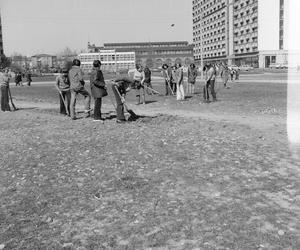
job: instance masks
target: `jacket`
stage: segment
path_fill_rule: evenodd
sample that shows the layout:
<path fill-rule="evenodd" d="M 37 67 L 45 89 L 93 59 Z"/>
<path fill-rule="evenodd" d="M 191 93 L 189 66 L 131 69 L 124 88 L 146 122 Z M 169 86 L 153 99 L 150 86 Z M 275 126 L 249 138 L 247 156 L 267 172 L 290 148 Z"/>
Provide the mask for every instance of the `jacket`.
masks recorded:
<path fill-rule="evenodd" d="M 192 69 L 190 66 L 188 69 L 188 82 L 194 84 L 196 82 L 196 78 L 198 74 L 197 71 L 197 70 L 196 68 Z"/>
<path fill-rule="evenodd" d="M 106 87 L 106 83 L 105 83 L 102 71 L 100 69 L 94 68 L 91 73 L 90 78 L 91 93 L 94 98 L 102 98 L 103 96 L 103 91 Z"/>
<path fill-rule="evenodd" d="M 174 81 L 175 83 L 180 85 L 181 84 L 183 83 L 183 72 L 182 68 L 179 68 L 175 70 L 174 79 L 175 77 Z"/>
<path fill-rule="evenodd" d="M 6 73 L 4 73 L 0 72 L 0 86 L 3 87 L 8 87 L 9 85 L 10 78 L 10 74 Z"/>
<path fill-rule="evenodd" d="M 115 85 L 118 89 L 121 95 L 125 95 L 130 89 L 134 87 L 134 80 L 133 80 L 128 77 L 120 77 L 115 80 Z"/>
<path fill-rule="evenodd" d="M 216 76 L 216 71 L 214 67 L 210 67 L 206 72 L 206 81 L 213 80 L 215 80 Z"/>
<path fill-rule="evenodd" d="M 66 77 L 62 74 L 58 76 L 57 75 L 56 82 L 56 86 L 62 91 L 64 91 L 69 90 L 70 86 L 70 82 L 68 77 Z"/>
<path fill-rule="evenodd" d="M 75 91 L 80 89 L 84 86 L 83 73 L 79 66 L 77 66 L 73 65 L 69 72 L 70 88 L 71 90 L 75 90 Z"/>
<path fill-rule="evenodd" d="M 170 81 L 171 79 L 172 71 L 171 67 L 166 68 L 168 69 L 163 69 L 162 73 L 164 78 L 166 79 L 164 80 Z"/>

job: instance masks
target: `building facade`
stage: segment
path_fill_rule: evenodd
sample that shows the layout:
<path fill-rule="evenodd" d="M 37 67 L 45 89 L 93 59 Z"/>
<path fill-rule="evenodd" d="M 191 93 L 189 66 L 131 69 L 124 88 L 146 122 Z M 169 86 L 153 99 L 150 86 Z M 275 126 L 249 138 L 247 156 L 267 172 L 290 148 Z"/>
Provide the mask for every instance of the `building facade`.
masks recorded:
<path fill-rule="evenodd" d="M 93 61 L 96 60 L 100 60 L 102 65 L 101 64 L 101 68 L 103 71 L 112 72 L 129 71 L 127 70 L 135 67 L 136 58 L 135 57 L 135 52 L 118 52 L 115 50 L 99 50 L 98 52 L 88 53 L 82 53 L 78 55 L 78 57 L 81 62 L 81 67 L 83 71 L 88 73 L 92 70 L 93 66 Z"/>
<path fill-rule="evenodd" d="M 163 63 L 167 63 L 168 65 L 172 65 L 176 62 L 186 65 L 190 64 L 194 60 L 193 55 L 193 45 L 189 44 L 185 41 L 178 41 L 176 42 L 155 42 L 133 43 L 105 43 L 103 47 L 98 47 L 94 45 L 88 44 L 88 51 L 92 53 L 98 52 L 103 49 L 114 50 L 117 52 L 134 52 L 136 57 L 136 62 L 145 66 L 146 65 L 150 68 L 161 68 Z"/>
<path fill-rule="evenodd" d="M 40 69 L 47 68 L 51 68 L 55 67 L 56 63 L 56 61 L 57 57 L 55 56 L 50 55 L 46 54 L 38 54 L 31 57 L 31 67 L 34 68 Z"/>
<path fill-rule="evenodd" d="M 288 12 L 284 5 L 290 0 L 197 0 L 193 0 L 193 29 L 194 55 L 197 62 L 204 62 L 222 61 L 229 64 L 244 65 L 250 65 L 256 67 L 267 68 L 274 64 L 283 64 L 287 63 L 286 30 L 287 24 L 286 19 Z"/>

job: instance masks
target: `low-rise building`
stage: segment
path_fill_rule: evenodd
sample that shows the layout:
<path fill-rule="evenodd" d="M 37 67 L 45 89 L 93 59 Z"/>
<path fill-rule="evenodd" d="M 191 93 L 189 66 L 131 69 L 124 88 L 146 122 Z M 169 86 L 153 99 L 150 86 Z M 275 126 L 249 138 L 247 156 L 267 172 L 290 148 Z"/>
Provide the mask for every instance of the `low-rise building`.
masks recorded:
<path fill-rule="evenodd" d="M 55 66 L 56 61 L 57 57 L 55 56 L 50 55 L 46 54 L 38 54 L 31 57 L 31 66 L 34 68 L 41 68 L 39 69 L 46 68 L 51 68 Z"/>
<path fill-rule="evenodd" d="M 92 70 L 93 66 L 93 61 L 96 60 L 100 60 L 102 65 L 101 68 L 104 71 L 113 72 L 117 72 L 134 68 L 135 66 L 136 59 L 135 58 L 135 53 L 133 52 L 118 52 L 115 50 L 99 50 L 98 52 L 88 53 L 82 53 L 78 55 L 78 57 L 81 62 L 81 68 L 82 68 L 84 72 L 89 72 Z"/>
<path fill-rule="evenodd" d="M 188 65 L 194 61 L 193 54 L 193 46 L 186 41 L 175 41 L 173 42 L 148 42 L 126 43 L 104 43 L 103 47 L 98 47 L 94 45 L 88 44 L 88 51 L 94 53 L 104 49 L 110 50 L 114 50 L 117 52 L 134 52 L 136 59 L 136 63 L 141 64 L 150 68 L 161 68 L 162 64 L 166 63 L 169 65 L 173 65 L 177 62 L 183 65 Z"/>

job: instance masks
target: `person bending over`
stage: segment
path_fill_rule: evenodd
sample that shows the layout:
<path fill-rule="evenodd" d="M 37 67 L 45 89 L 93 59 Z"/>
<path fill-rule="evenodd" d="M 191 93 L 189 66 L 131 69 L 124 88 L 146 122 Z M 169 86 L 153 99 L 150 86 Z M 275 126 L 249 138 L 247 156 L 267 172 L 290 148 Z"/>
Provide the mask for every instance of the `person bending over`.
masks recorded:
<path fill-rule="evenodd" d="M 126 77 L 116 78 L 112 85 L 112 89 L 115 96 L 116 101 L 117 105 L 116 109 L 117 113 L 117 118 L 116 122 L 118 123 L 122 123 L 126 122 L 125 116 L 124 113 L 124 105 L 126 93 L 136 86 L 135 85 L 134 80 L 128 77 Z"/>

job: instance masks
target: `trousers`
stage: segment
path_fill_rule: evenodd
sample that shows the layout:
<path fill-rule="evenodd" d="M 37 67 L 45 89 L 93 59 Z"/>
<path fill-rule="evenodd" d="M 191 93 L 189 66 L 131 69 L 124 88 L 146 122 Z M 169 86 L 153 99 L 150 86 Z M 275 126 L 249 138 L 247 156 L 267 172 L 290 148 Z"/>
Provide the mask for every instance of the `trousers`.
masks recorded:
<path fill-rule="evenodd" d="M 70 111 L 71 119 L 76 118 L 75 108 L 77 95 L 80 94 L 84 96 L 85 102 L 85 110 L 89 110 L 90 109 L 90 105 L 91 97 L 88 91 L 83 87 L 79 88 L 81 89 L 75 89 L 77 90 L 71 89 L 71 94 Z"/>
<path fill-rule="evenodd" d="M 9 100 L 9 93 L 8 95 L 9 87 L 7 86 L 1 86 L 1 110 L 4 111 L 10 111 Z"/>

